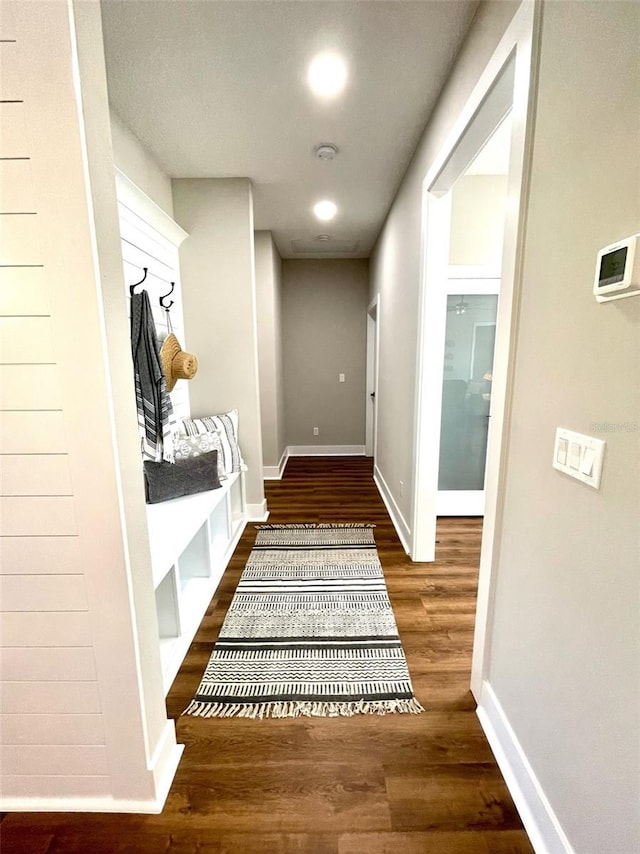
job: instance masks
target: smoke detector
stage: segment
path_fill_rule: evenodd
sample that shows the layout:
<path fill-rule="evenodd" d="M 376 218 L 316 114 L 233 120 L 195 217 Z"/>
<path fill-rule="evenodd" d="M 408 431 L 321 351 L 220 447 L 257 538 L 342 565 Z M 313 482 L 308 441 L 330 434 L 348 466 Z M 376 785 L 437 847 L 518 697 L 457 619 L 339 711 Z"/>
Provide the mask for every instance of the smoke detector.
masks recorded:
<path fill-rule="evenodd" d="M 320 143 L 314 149 L 314 154 L 317 159 L 326 161 L 334 159 L 338 153 L 338 149 L 336 145 L 332 143 Z"/>
<path fill-rule="evenodd" d="M 325 242 L 329 241 L 331 238 L 329 234 L 324 233 L 316 236 L 314 239 L 318 241 Z"/>

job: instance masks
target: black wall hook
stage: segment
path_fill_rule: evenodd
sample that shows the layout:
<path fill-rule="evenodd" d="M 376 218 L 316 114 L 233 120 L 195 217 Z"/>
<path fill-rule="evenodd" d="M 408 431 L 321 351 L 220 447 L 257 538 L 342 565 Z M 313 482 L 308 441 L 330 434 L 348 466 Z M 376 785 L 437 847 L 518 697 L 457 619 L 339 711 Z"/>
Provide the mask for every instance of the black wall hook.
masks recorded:
<path fill-rule="evenodd" d="M 169 292 L 159 298 L 159 302 L 161 307 L 167 311 L 171 308 L 174 303 L 173 299 L 167 303 L 163 301 L 173 293 L 175 285 L 175 282 L 171 282 L 171 288 Z"/>
<path fill-rule="evenodd" d="M 144 272 L 143 278 L 138 282 L 132 285 L 130 285 L 130 296 L 133 296 L 134 292 L 134 289 L 144 282 L 146 279 L 148 271 L 148 267 L 144 267 L 143 270 L 143 274 Z"/>

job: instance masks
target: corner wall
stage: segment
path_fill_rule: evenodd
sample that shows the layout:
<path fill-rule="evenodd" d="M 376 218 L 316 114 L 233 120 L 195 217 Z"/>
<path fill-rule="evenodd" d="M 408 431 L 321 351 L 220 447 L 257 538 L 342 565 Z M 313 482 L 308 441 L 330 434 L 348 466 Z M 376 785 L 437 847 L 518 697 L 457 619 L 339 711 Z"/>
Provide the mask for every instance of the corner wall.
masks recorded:
<path fill-rule="evenodd" d="M 248 178 L 231 179 L 178 179 L 172 181 L 175 220 L 190 234 L 180 250 L 185 326 L 189 336 L 189 349 L 198 357 L 199 369 L 190 386 L 191 413 L 194 418 L 238 409 L 240 422 L 240 445 L 248 470 L 246 479 L 247 499 L 251 516 L 264 514 L 265 504 L 262 471 L 263 464 L 258 367 L 252 188 Z"/>
<path fill-rule="evenodd" d="M 640 849 L 640 546 L 638 536 L 640 513 L 640 297 L 599 305 L 592 293 L 597 249 L 640 230 L 640 7 L 637 3 L 551 2 L 544 5 L 537 102 L 506 478 L 493 627 L 490 633 L 488 684 L 574 852 L 632 854 Z M 607 440 L 601 489 L 596 491 L 552 469 L 555 427 L 562 426 Z"/>
<path fill-rule="evenodd" d="M 276 478 L 280 473 L 280 466 L 285 450 L 284 425 L 282 333 L 282 310 L 281 306 L 282 278 L 282 261 L 269 231 L 259 231 L 255 233 L 256 293 L 259 373 L 264 475 Z"/>

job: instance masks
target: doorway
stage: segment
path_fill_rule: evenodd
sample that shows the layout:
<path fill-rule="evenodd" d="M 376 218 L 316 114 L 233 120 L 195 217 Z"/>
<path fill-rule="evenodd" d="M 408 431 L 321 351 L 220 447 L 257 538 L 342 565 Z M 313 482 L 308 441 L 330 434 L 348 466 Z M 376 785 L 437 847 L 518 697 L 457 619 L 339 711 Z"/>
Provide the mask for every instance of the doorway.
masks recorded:
<path fill-rule="evenodd" d="M 476 699 L 480 699 L 485 667 L 488 630 L 492 617 L 492 599 L 501 528 L 502 487 L 505 475 L 505 453 L 517 313 L 516 309 L 521 257 L 522 210 L 528 184 L 528 142 L 532 117 L 529 108 L 534 77 L 534 41 L 539 31 L 540 20 L 536 5 L 522 3 L 480 77 L 470 97 L 423 182 L 422 213 L 422 259 L 417 372 L 411 552 L 413 561 L 435 561 L 436 520 L 438 512 L 443 391 L 448 303 L 451 296 L 467 298 L 468 285 L 450 291 L 450 251 L 453 188 L 504 121 L 510 115 L 508 174 L 506 178 L 506 214 L 503 222 L 500 267 L 494 273 L 500 283 L 495 324 L 494 353 L 490 391 L 489 404 L 484 485 L 484 518 L 474 635 L 471 687 Z"/>

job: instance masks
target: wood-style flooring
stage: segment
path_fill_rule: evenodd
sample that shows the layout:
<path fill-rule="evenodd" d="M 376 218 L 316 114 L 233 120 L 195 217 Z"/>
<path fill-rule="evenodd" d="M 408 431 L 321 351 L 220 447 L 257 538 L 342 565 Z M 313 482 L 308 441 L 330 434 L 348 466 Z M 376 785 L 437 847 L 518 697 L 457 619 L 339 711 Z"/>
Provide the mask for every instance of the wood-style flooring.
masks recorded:
<path fill-rule="evenodd" d="M 247 854 L 530 854 L 533 850 L 477 719 L 469 681 L 482 520 L 463 518 L 439 520 L 436 563 L 415 565 L 406 556 L 374 484 L 371 461 L 361 457 L 325 458 L 291 458 L 282 481 L 266 483 L 270 522 L 375 522 L 375 537 L 417 697 L 426 708 L 425 714 L 275 720 L 179 718 L 198 684 L 256 534 L 248 525 L 167 699 L 168 713 L 177 719 L 178 740 L 187 745 L 162 815 L 154 816 L 67 814 L 8 814 L 0 826 L 1 854 Z"/>

